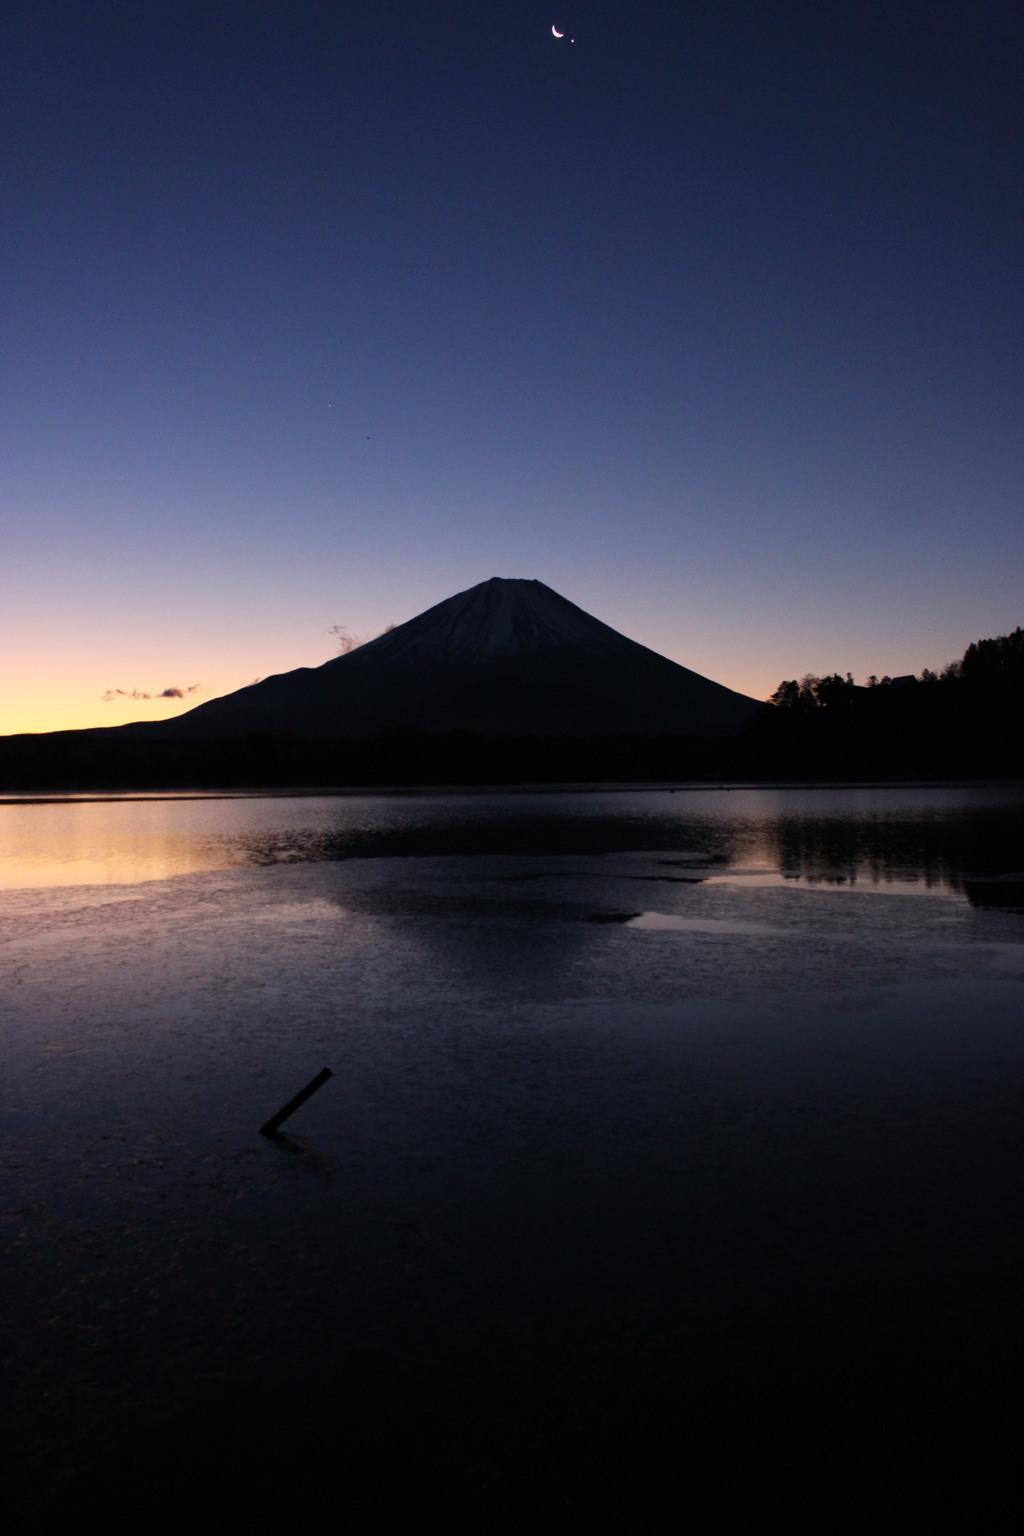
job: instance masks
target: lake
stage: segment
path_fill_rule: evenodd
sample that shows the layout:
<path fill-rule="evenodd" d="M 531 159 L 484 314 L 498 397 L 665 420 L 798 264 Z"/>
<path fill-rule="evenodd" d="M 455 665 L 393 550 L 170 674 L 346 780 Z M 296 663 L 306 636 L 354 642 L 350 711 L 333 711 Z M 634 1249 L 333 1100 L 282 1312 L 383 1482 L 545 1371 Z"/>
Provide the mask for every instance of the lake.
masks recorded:
<path fill-rule="evenodd" d="M 847 1516 L 904 1529 L 1012 1529 L 1021 1409 L 1021 1090 L 1024 1079 L 1024 790 L 910 786 L 131 799 L 0 803 L 7 1294 L 3 1318 L 9 1499 L 37 1529 L 145 1528 L 155 1508 L 189 1528 L 248 1529 L 273 1516 L 367 1532 L 441 1520 L 449 1530 L 724 1531 L 770 1507 L 795 1529 L 836 1530 Z M 257 1127 L 325 1064 L 335 1076 L 270 1140 Z"/>

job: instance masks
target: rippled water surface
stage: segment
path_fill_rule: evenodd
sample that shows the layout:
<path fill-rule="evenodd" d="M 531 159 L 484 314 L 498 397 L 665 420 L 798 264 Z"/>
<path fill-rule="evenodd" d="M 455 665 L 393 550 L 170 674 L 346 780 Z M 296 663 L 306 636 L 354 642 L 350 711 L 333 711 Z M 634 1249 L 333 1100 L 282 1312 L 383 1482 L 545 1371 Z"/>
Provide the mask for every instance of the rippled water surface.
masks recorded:
<path fill-rule="evenodd" d="M 716 878 L 768 885 L 794 881 L 815 884 L 957 888 L 964 875 L 1001 874 L 1024 866 L 1024 803 L 1017 789 L 933 786 L 898 788 L 663 790 L 346 796 L 11 800 L 0 803 L 0 886 L 11 889 L 77 885 L 127 884 L 216 869 L 361 857 L 510 854 L 555 855 L 627 852 L 672 852 L 659 866 L 683 879 L 690 864 L 706 879 L 715 864 L 727 866 Z"/>
<path fill-rule="evenodd" d="M 599 1510 L 641 1529 L 724 1529 L 743 1484 L 725 1466 L 804 1467 L 819 1510 L 853 1455 L 866 1485 L 894 1462 L 949 1500 L 982 1467 L 993 1497 L 1004 1487 L 1002 1447 L 1018 1418 L 1024 870 L 1024 793 L 1009 789 L 708 790 L 17 803 L 1 805 L 5 1235 L 14 1300 L 3 1316 L 12 1487 L 30 1503 L 43 1482 L 54 1511 L 186 1493 L 200 1483 L 232 1510 L 325 1499 L 323 1466 L 347 1483 L 359 1530 L 386 1516 L 401 1484 L 410 1511 L 437 1510 L 471 1528 L 591 1528 Z M 325 1063 L 336 1074 L 272 1142 L 256 1128 Z"/>

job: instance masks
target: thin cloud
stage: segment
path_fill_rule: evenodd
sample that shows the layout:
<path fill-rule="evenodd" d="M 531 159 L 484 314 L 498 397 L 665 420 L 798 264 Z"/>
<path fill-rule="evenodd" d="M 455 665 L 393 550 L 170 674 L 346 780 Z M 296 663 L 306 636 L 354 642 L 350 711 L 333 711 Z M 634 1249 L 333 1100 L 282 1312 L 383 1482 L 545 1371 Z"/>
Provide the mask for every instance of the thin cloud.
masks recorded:
<path fill-rule="evenodd" d="M 345 625 L 337 624 L 330 627 L 327 633 L 333 637 L 337 643 L 340 654 L 346 654 L 366 644 L 369 640 L 380 637 L 377 635 L 361 636 L 354 634 Z M 394 623 L 388 623 L 383 633 L 389 632 L 396 627 Z"/>
<path fill-rule="evenodd" d="M 327 633 L 334 637 L 340 654 L 346 654 L 365 643 L 363 638 L 353 634 L 345 625 L 337 624 L 330 627 Z"/>
<path fill-rule="evenodd" d="M 195 684 L 184 688 L 173 686 L 169 687 L 154 695 L 138 690 L 109 689 L 101 697 L 103 702 L 107 703 L 115 701 L 120 698 L 136 701 L 149 701 L 155 699 L 181 699 L 199 690 L 201 685 Z"/>

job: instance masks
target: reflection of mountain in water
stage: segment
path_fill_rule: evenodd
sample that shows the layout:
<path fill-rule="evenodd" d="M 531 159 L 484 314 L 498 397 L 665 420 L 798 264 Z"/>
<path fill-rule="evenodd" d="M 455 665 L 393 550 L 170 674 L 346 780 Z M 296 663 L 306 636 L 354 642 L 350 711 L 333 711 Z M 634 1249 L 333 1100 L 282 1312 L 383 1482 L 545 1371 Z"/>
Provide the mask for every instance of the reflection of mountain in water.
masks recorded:
<path fill-rule="evenodd" d="M 896 789 L 881 791 L 735 790 L 457 795 L 360 795 L 49 804 L 28 816 L 23 808 L 2 808 L 0 882 L 11 886 L 127 882 L 226 867 L 362 860 L 509 857 L 528 861 L 503 870 L 502 879 L 516 883 L 551 879 L 570 865 L 575 875 L 586 860 L 591 877 L 625 880 L 619 910 L 649 903 L 641 889 L 683 890 L 699 882 L 741 881 L 747 888 L 795 883 L 838 889 L 899 887 L 964 892 L 977 904 L 1019 906 L 1020 871 L 1024 871 L 1024 795 L 1019 791 Z"/>
<path fill-rule="evenodd" d="M 1024 857 L 1024 808 L 925 809 L 886 814 L 787 815 L 784 808 L 768 815 L 747 809 L 729 816 L 685 815 L 652 802 L 650 814 L 597 811 L 580 815 L 529 807 L 512 799 L 488 808 L 423 803 L 391 816 L 339 821 L 330 827 L 288 827 L 230 839 L 243 861 L 258 864 L 358 859 L 503 856 L 548 857 L 602 856 L 631 853 L 666 853 L 657 876 L 687 883 L 713 874 L 727 876 L 729 866 L 754 863 L 808 883 L 839 887 L 914 883 L 964 893 L 977 905 L 1024 906 Z"/>
<path fill-rule="evenodd" d="M 689 855 L 684 864 L 719 865 L 739 856 L 745 842 L 742 826 L 722 820 L 613 814 L 572 815 L 524 811 L 514 801 L 512 810 L 497 808 L 493 814 L 468 815 L 458 811 L 440 818 L 412 813 L 405 822 L 374 820 L 328 828 L 305 828 L 262 833 L 235 841 L 245 861 L 257 864 L 342 860 L 358 858 L 511 856 L 598 856 L 618 853 L 667 851 Z"/>

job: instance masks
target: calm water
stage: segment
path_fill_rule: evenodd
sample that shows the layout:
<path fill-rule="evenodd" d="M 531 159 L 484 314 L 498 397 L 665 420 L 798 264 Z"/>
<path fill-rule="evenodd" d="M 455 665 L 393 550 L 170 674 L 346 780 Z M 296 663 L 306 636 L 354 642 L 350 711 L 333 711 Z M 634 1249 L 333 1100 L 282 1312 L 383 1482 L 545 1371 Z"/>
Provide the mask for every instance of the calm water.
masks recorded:
<path fill-rule="evenodd" d="M 897 1469 L 908 1530 L 927 1490 L 944 1508 L 984 1484 L 988 1530 L 1007 1529 L 1008 1446 L 1020 1417 L 1019 1229 L 1024 973 L 1024 792 L 938 788 L 170 800 L 0 805 L 6 1216 L 12 1302 L 3 1315 L 12 1481 L 30 1508 L 43 1490 L 55 1523 L 86 1507 L 137 1526 L 147 1497 L 230 1510 L 317 1507 L 340 1485 L 354 1530 L 433 1510 L 465 1529 L 640 1529 L 728 1530 L 742 1498 L 771 1498 L 812 1529 L 831 1499 L 870 1498 Z M 255 1128 L 325 1063 L 336 1075 L 272 1143 Z"/>

